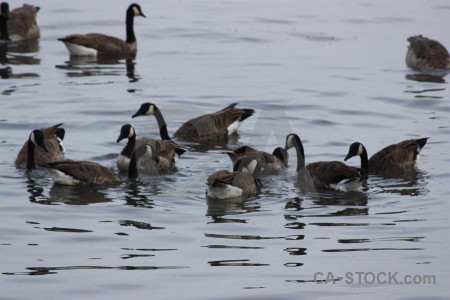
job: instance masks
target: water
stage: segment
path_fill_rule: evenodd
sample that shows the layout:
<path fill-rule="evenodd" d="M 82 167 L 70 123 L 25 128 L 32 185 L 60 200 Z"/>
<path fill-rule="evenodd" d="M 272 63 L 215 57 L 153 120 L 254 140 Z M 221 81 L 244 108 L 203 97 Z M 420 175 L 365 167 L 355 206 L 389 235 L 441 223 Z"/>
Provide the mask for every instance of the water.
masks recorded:
<path fill-rule="evenodd" d="M 89 59 L 70 60 L 66 48 L 56 39 L 71 33 L 103 32 L 123 38 L 125 2 L 120 1 L 60 2 L 51 0 L 40 4 L 41 39 L 24 47 L 7 47 L 10 72 L 2 71 L 1 89 L 1 143 L 0 178 L 1 200 L 0 279 L 2 299 L 118 299 L 124 297 L 162 299 L 349 299 L 445 299 L 449 292 L 448 234 L 449 130 L 448 77 L 413 72 L 405 66 L 406 37 L 420 33 L 450 46 L 448 34 L 450 5 L 445 1 L 384 1 L 370 2 L 280 1 L 149 1 L 140 4 L 147 18 L 136 18 L 135 25 L 139 51 L 136 60 L 96 62 Z M 207 148 L 194 146 L 177 161 L 177 173 L 156 176 L 144 173 L 136 183 L 126 181 L 112 188 L 54 186 L 45 172 L 26 173 L 13 167 L 14 158 L 31 130 L 63 122 L 66 132 L 65 144 L 68 158 L 93 160 L 116 170 L 115 157 L 124 145 L 115 143 L 122 124 L 133 123 L 139 136 L 158 136 L 157 124 L 153 117 L 130 118 L 142 102 L 155 102 L 163 112 L 171 134 L 186 120 L 204 113 L 215 111 L 233 102 L 257 111 L 241 128 L 239 136 L 228 145 Z M 322 160 L 343 160 L 352 141 L 364 143 L 370 155 L 387 145 L 409 138 L 430 137 L 420 161 L 420 171 L 412 177 L 387 179 L 371 176 L 367 190 L 356 194 L 327 192 L 303 194 L 294 186 L 294 158 L 288 171 L 265 180 L 261 194 L 246 201 L 212 201 L 205 198 L 206 177 L 214 171 L 232 167 L 223 150 L 246 144 L 268 151 L 284 143 L 284 137 L 291 132 L 298 133 L 304 142 L 307 162 Z M 387 284 L 389 271 L 401 282 L 406 275 L 433 275 L 436 284 Z M 363 283 L 359 285 L 357 272 L 364 272 Z M 355 158 L 348 163 L 359 165 Z"/>

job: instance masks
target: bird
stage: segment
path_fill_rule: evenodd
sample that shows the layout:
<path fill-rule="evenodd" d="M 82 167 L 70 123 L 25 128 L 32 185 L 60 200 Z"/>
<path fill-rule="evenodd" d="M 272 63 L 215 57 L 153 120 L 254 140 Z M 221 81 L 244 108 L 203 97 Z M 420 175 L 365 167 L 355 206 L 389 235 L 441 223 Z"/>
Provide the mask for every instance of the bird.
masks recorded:
<path fill-rule="evenodd" d="M 207 180 L 207 194 L 209 198 L 220 199 L 225 199 L 251 195 L 256 194 L 261 186 L 260 178 L 261 174 L 261 168 L 256 159 L 248 157 L 245 157 L 238 160 L 234 165 L 233 172 L 230 172 L 226 170 L 220 170 L 210 175 Z"/>
<path fill-rule="evenodd" d="M 244 120 L 253 115 L 255 111 L 252 109 L 244 109 L 234 107 L 239 103 L 233 103 L 223 109 L 216 112 L 199 116 L 184 123 L 174 134 L 174 138 L 186 141 L 197 142 L 204 142 L 225 140 L 230 135 L 236 132 Z M 138 110 L 132 117 L 133 118 L 146 115 L 154 115 L 159 125 L 161 138 L 164 140 L 169 140 L 171 139 L 168 133 L 166 124 L 161 112 L 155 103 L 143 103 Z"/>
<path fill-rule="evenodd" d="M 137 44 L 136 37 L 134 33 L 134 16 L 140 16 L 145 17 L 139 5 L 134 3 L 128 7 L 126 14 L 126 40 L 124 41 L 118 38 L 99 33 L 81 34 L 73 34 L 57 39 L 64 43 L 69 51 L 71 56 L 118 56 L 135 56 L 137 49 Z"/>
<path fill-rule="evenodd" d="M 27 150 L 25 154 L 26 156 L 26 169 L 29 171 L 36 169 L 36 161 L 38 157 L 36 157 L 36 150 L 38 149 L 42 152 L 37 152 L 41 155 L 44 153 L 48 153 L 49 151 L 46 145 L 45 144 L 45 140 L 44 133 L 43 131 L 39 129 L 35 129 L 30 133 L 29 138 L 26 144 L 27 146 Z"/>
<path fill-rule="evenodd" d="M 144 144 L 151 144 L 155 151 L 155 155 L 158 159 L 157 163 L 152 159 L 141 159 L 138 164 L 138 169 L 157 170 L 169 169 L 175 165 L 175 156 L 181 156 L 186 150 L 174 142 L 166 140 L 157 140 L 145 137 L 144 138 L 136 139 L 136 135 L 134 127 L 130 124 L 126 124 L 121 127 L 121 131 L 116 143 L 118 143 L 127 137 L 128 141 L 118 156 L 116 162 L 120 171 L 128 171 L 129 162 L 133 152 L 140 146 Z"/>
<path fill-rule="evenodd" d="M 339 161 L 321 161 L 312 163 L 305 165 L 304 149 L 301 140 L 297 134 L 292 133 L 287 136 L 286 144 L 288 149 L 295 148 L 297 156 L 297 167 L 296 171 L 297 175 L 297 182 L 301 188 L 329 189 L 346 192 L 351 191 L 358 191 L 366 181 L 368 176 L 362 169 L 349 166 Z"/>
<path fill-rule="evenodd" d="M 40 129 L 44 135 L 44 139 L 47 151 L 45 151 L 40 147 L 34 149 L 34 164 L 33 168 L 40 168 L 41 165 L 47 163 L 54 161 L 59 161 L 65 159 L 64 148 L 62 144 L 62 140 L 65 132 L 63 128 L 59 127 L 64 123 L 60 123 L 44 129 Z M 14 163 L 17 168 L 27 168 L 29 158 L 30 140 L 29 138 L 24 144 L 20 150 L 18 154 Z"/>
<path fill-rule="evenodd" d="M 435 40 L 424 37 L 421 35 L 415 35 L 417 36 L 412 36 L 407 39 L 409 44 L 406 56 L 406 64 L 413 69 L 418 70 L 448 69 L 450 69 L 450 56 L 448 51 L 442 44 Z"/>
<path fill-rule="evenodd" d="M 419 139 L 415 139 L 405 140 L 396 144 L 389 145 L 376 153 L 369 159 L 366 149 L 361 143 L 357 142 L 351 144 L 347 155 L 344 160 L 346 161 L 354 156 L 360 156 L 361 162 L 361 168 L 367 170 L 372 173 L 386 175 L 394 175 L 403 173 L 416 167 L 421 151 L 429 138 L 421 138 Z"/>
<path fill-rule="evenodd" d="M 9 3 L 3 2 L 0 5 L 0 42 L 18 42 L 30 39 L 40 38 L 40 29 L 37 20 L 37 13 L 40 8 L 36 6 L 25 4 L 21 7 L 16 8 L 9 12 Z"/>
<path fill-rule="evenodd" d="M 62 161 L 52 162 L 43 165 L 49 172 L 53 180 L 56 184 L 67 185 L 116 185 L 121 182 L 121 178 L 113 171 L 97 163 L 91 161 L 75 160 L 66 160 Z M 138 170 L 137 166 L 139 159 L 145 158 L 156 159 L 152 146 L 148 144 L 144 144 L 139 147 L 132 155 L 130 159 L 128 171 L 128 179 L 134 179 L 138 177 Z"/>
<path fill-rule="evenodd" d="M 272 154 L 262 151 L 256 149 L 246 145 L 245 145 L 238 148 L 234 149 L 230 152 L 226 152 L 234 164 L 240 158 L 247 157 L 251 157 L 256 159 L 261 167 L 262 171 L 262 175 L 269 175 L 277 173 L 283 169 L 287 168 L 288 163 L 289 155 L 286 149 L 281 147 L 275 148 Z"/>

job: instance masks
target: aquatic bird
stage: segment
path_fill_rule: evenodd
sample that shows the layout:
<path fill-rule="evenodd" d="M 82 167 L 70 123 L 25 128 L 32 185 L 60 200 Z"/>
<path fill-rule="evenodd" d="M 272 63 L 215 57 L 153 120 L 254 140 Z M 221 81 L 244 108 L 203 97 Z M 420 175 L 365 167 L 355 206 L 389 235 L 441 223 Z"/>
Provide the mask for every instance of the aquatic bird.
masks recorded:
<path fill-rule="evenodd" d="M 44 129 L 41 129 L 44 135 L 44 140 L 47 150 L 45 151 L 40 147 L 34 149 L 34 164 L 33 168 L 40 168 L 41 165 L 50 162 L 64 160 L 65 158 L 63 149 L 64 149 L 61 142 L 64 137 L 64 129 L 59 127 L 64 123 L 60 123 Z M 29 158 L 30 140 L 28 139 L 24 144 L 19 152 L 15 161 L 15 166 L 18 168 L 27 168 Z"/>
<path fill-rule="evenodd" d="M 36 6 L 25 4 L 21 7 L 15 8 L 10 13 L 8 3 L 2 2 L 0 5 L 0 42 L 4 41 L 9 42 L 17 42 L 30 39 L 39 38 L 40 34 L 40 30 L 37 21 L 37 13 L 40 8 Z"/>
<path fill-rule="evenodd" d="M 225 170 L 220 170 L 210 175 L 207 180 L 207 194 L 209 198 L 224 199 L 256 194 L 261 186 L 261 183 L 259 179 L 261 174 L 261 168 L 256 159 L 246 157 L 238 160 L 234 165 L 233 172 Z"/>
<path fill-rule="evenodd" d="M 422 138 L 420 139 L 412 139 L 403 141 L 399 143 L 390 145 L 377 152 L 369 160 L 366 148 L 361 143 L 357 142 L 350 145 L 348 153 L 344 160 L 346 161 L 354 156 L 360 156 L 361 162 L 361 168 L 367 170 L 372 173 L 389 175 L 393 175 L 403 173 L 416 167 L 422 149 L 425 145 L 428 138 Z"/>
<path fill-rule="evenodd" d="M 258 162 L 261 167 L 262 171 L 262 175 L 266 175 L 275 174 L 281 170 L 286 168 L 288 164 L 289 155 L 286 149 L 281 147 L 275 148 L 272 154 L 262 151 L 256 149 L 246 145 L 238 148 L 234 149 L 230 152 L 226 152 L 234 164 L 239 158 L 248 157 L 255 158 Z"/>
<path fill-rule="evenodd" d="M 175 162 L 175 156 L 181 156 L 186 150 L 182 148 L 173 141 L 163 140 L 157 140 L 144 137 L 145 138 L 136 139 L 136 135 L 134 127 L 130 124 L 126 124 L 122 126 L 120 134 L 116 142 L 118 143 L 127 137 L 128 141 L 117 158 L 116 162 L 120 171 L 128 171 L 129 162 L 133 152 L 139 147 L 144 144 L 151 144 L 155 152 L 155 156 L 159 159 L 157 163 L 154 159 L 149 159 L 141 158 L 138 164 L 138 169 L 157 170 L 168 169 L 174 166 Z"/>
<path fill-rule="evenodd" d="M 51 162 L 43 165 L 49 172 L 53 180 L 56 184 L 67 185 L 115 185 L 121 182 L 121 178 L 113 171 L 95 162 L 87 161 L 64 160 L 64 161 Z M 137 179 L 138 173 L 137 163 L 139 159 L 144 158 L 156 159 L 152 146 L 148 144 L 144 144 L 139 147 L 132 155 L 130 159 L 128 171 L 128 179 Z"/>
<path fill-rule="evenodd" d="M 420 35 L 412 36 L 408 38 L 409 45 L 408 50 L 406 56 L 406 64 L 413 69 L 419 70 L 436 69 L 450 69 L 450 56 L 448 51 L 442 44 L 435 40 L 429 39 Z"/>
<path fill-rule="evenodd" d="M 331 189 L 344 192 L 351 191 L 358 191 L 367 179 L 367 173 L 358 168 L 352 167 L 338 161 L 324 161 L 316 162 L 305 165 L 304 149 L 301 141 L 298 135 L 292 133 L 287 136 L 287 142 L 286 142 L 288 149 L 294 147 L 297 155 L 297 167 L 296 171 L 297 175 L 297 181 L 300 186 L 304 188 L 327 189 Z"/>
<path fill-rule="evenodd" d="M 37 149 L 38 149 L 44 153 L 48 153 L 49 150 L 47 148 L 45 144 L 45 140 L 44 133 L 42 130 L 38 129 L 31 131 L 29 138 L 27 142 L 27 149 L 26 153 L 25 153 L 27 157 L 26 162 L 26 167 L 28 171 L 30 171 L 34 169 L 36 169 L 36 155 Z"/>
<path fill-rule="evenodd" d="M 141 7 L 137 4 L 131 4 L 126 11 L 126 40 L 124 41 L 118 38 L 98 33 L 82 34 L 74 34 L 58 39 L 65 44 L 69 51 L 71 56 L 127 56 L 129 55 L 134 56 L 137 51 L 137 44 L 136 37 L 134 33 L 134 17 L 139 16 L 146 17 L 142 12 Z"/>
<path fill-rule="evenodd" d="M 243 121 L 254 114 L 254 109 L 248 109 L 234 108 L 239 103 L 233 103 L 223 109 L 214 113 L 202 115 L 186 122 L 175 132 L 174 137 L 175 138 L 187 141 L 199 142 L 203 142 L 223 140 L 237 131 Z M 171 139 L 168 133 L 166 124 L 161 112 L 155 104 L 151 103 L 143 103 L 137 112 L 131 117 L 133 118 L 146 115 L 154 115 L 159 125 L 161 138 L 164 140 L 169 140 Z"/>

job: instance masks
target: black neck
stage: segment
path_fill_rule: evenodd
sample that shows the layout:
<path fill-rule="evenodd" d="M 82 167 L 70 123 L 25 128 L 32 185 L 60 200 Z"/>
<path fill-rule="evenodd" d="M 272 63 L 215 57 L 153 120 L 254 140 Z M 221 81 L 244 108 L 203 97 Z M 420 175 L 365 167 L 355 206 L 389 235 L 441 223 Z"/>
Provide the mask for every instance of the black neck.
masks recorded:
<path fill-rule="evenodd" d="M 365 147 L 361 145 L 362 149 L 363 147 L 363 152 L 360 156 L 361 164 L 361 168 L 364 172 L 368 172 L 369 168 L 368 157 L 368 155 Z"/>
<path fill-rule="evenodd" d="M 134 32 L 133 26 L 134 20 L 134 11 L 131 7 L 131 9 L 128 9 L 126 15 L 126 43 L 131 43 L 136 42 L 136 38 Z"/>
<path fill-rule="evenodd" d="M 137 162 L 136 155 L 134 152 L 132 155 L 129 163 L 128 176 L 129 179 L 136 179 L 138 176 Z"/>
<path fill-rule="evenodd" d="M 133 134 L 132 136 L 128 138 L 128 141 L 126 145 L 122 151 L 121 154 L 129 158 L 131 158 L 132 155 L 134 151 L 136 139 L 136 134 Z"/>
<path fill-rule="evenodd" d="M 35 162 L 35 148 L 34 143 L 30 140 L 28 141 L 27 154 L 27 170 L 31 170 L 36 169 Z"/>
<path fill-rule="evenodd" d="M 298 172 L 305 167 L 305 164 L 304 149 L 302 144 L 300 140 L 298 144 L 297 141 L 294 146 L 296 150 L 297 156 L 297 172 Z"/>
<path fill-rule="evenodd" d="M 10 39 L 8 33 L 7 20 L 9 20 L 5 17 L 1 16 L 0 19 L 0 40 L 4 40 L 9 41 Z"/>
<path fill-rule="evenodd" d="M 160 135 L 163 140 L 171 140 L 171 139 L 168 133 L 166 123 L 159 109 L 155 108 L 154 114 L 158 124 L 160 131 Z"/>

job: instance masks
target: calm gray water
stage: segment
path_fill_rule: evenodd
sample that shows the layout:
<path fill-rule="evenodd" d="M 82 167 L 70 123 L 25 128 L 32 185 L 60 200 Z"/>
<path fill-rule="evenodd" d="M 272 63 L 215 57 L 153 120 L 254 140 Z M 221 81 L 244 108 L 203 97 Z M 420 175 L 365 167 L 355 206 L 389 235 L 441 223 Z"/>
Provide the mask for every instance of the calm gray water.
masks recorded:
<path fill-rule="evenodd" d="M 140 3 L 147 17 L 134 20 L 139 50 L 136 60 L 95 63 L 92 59 L 69 60 L 67 49 L 56 38 L 72 33 L 102 32 L 124 38 L 124 11 L 128 4 L 122 1 L 39 1 L 42 38 L 23 47 L 9 46 L 6 57 L 13 73 L 1 80 L 0 153 L 0 279 L 1 299 L 271 299 L 447 299 L 450 292 L 449 251 L 449 105 L 448 77 L 416 73 L 404 66 L 408 35 L 422 34 L 450 46 L 450 4 L 444 1 L 146 1 Z M 12 163 L 31 130 L 65 122 L 67 158 L 92 160 L 116 170 L 115 158 L 124 145 L 115 143 L 122 124 L 133 123 L 139 136 L 159 136 L 154 117 L 130 119 L 141 103 L 154 101 L 164 113 L 171 134 L 187 119 L 223 108 L 234 101 L 257 112 L 244 123 L 235 142 L 207 149 L 194 147 L 177 161 L 177 172 L 159 176 L 143 174 L 137 182 L 125 181 L 117 187 L 107 188 L 54 186 L 44 171 L 28 175 Z M 294 184 L 295 158 L 286 172 L 266 180 L 260 195 L 244 201 L 209 201 L 205 196 L 205 180 L 211 172 L 232 167 L 223 150 L 246 144 L 268 151 L 284 143 L 284 137 L 294 131 L 303 139 L 308 162 L 323 160 L 343 160 L 352 141 L 363 142 L 371 155 L 386 145 L 410 138 L 430 137 L 420 161 L 420 171 L 412 177 L 389 179 L 370 177 L 367 190 L 360 193 L 301 193 Z M 417 284 L 400 284 L 406 279 L 415 280 Z M 359 166 L 358 158 L 348 163 Z M 389 272 L 397 281 L 389 280 Z"/>

